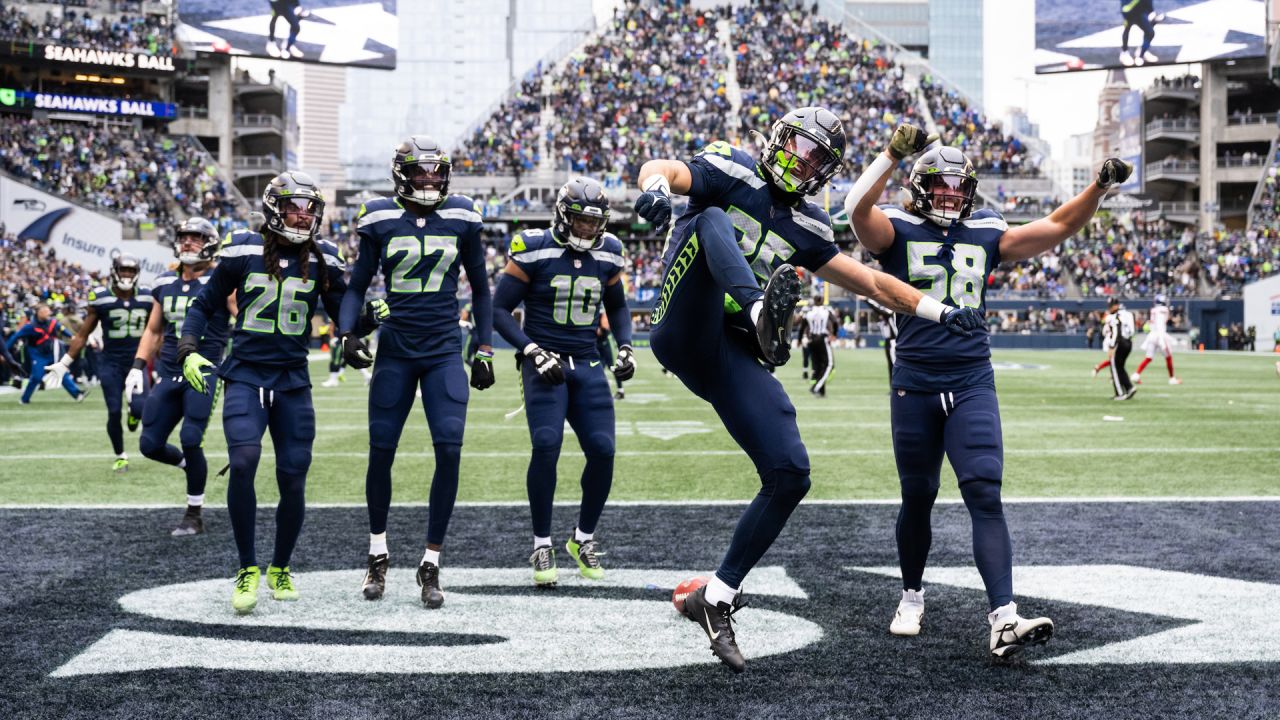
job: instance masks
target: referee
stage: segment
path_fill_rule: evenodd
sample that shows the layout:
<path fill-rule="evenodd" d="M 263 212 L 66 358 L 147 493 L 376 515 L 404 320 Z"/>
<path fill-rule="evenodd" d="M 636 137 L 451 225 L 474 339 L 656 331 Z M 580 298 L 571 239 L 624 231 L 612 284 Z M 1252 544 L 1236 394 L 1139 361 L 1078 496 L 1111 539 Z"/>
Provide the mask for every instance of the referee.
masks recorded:
<path fill-rule="evenodd" d="M 812 308 L 805 313 L 803 328 L 809 339 L 808 344 L 812 369 L 812 383 L 811 391 L 814 395 L 825 397 L 826 385 L 834 366 L 834 358 L 831 342 L 836 330 L 836 321 L 829 308 L 824 305 L 822 296 L 814 296 Z"/>
<path fill-rule="evenodd" d="M 1125 364 L 1131 349 L 1135 323 L 1133 314 L 1122 306 L 1117 298 L 1112 298 L 1108 304 L 1108 316 L 1104 330 L 1104 343 L 1111 340 L 1114 344 L 1112 360 L 1110 364 L 1111 376 L 1115 395 L 1112 400 L 1123 401 L 1131 399 L 1136 392 L 1136 387 L 1132 385 Z"/>

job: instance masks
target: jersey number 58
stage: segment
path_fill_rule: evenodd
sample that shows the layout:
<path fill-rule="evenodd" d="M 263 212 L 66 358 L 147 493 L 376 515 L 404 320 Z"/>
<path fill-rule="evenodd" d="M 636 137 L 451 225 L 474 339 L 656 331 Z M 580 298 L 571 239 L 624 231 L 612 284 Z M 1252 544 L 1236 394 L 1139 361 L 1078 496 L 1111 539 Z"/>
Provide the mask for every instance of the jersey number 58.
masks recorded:
<path fill-rule="evenodd" d="M 907 242 L 909 280 L 924 293 L 937 300 L 958 307 L 980 307 L 986 272 L 986 250 L 979 245 L 965 244 L 952 245 L 952 256 L 949 263 L 938 256 L 944 244 L 935 242 Z M 919 282 L 927 282 L 929 286 L 921 286 Z"/>

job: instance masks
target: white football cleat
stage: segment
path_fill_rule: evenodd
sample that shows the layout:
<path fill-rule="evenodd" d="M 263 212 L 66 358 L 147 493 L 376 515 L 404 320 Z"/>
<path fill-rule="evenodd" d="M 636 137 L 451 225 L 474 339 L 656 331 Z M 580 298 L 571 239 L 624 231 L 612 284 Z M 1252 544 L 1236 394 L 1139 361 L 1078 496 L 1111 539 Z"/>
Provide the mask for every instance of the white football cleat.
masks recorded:
<path fill-rule="evenodd" d="M 1130 379 L 1133 384 L 1141 384 L 1141 376 L 1139 372 L 1135 372 L 1130 375 Z"/>
<path fill-rule="evenodd" d="M 891 634 L 902 636 L 917 636 L 920 632 L 924 610 L 923 589 L 917 591 L 909 590 L 903 590 L 902 597 L 890 626 Z"/>
<path fill-rule="evenodd" d="M 1147 64 L 1156 63 L 1160 61 L 1157 56 L 1149 50 L 1142 53 L 1142 60 Z"/>
<path fill-rule="evenodd" d="M 1096 378 L 1098 375 L 1100 371 L 1097 367 L 1093 368 L 1091 374 L 1091 378 Z"/>
<path fill-rule="evenodd" d="M 990 639 L 990 652 L 997 659 L 1007 659 L 1018 653 L 1027 646 L 1044 644 L 1051 638 L 1054 626 L 1051 620 L 1043 617 L 1029 619 L 1020 617 L 1017 613 L 1016 603 L 1011 602 L 990 613 L 988 617 L 991 624 Z"/>
<path fill-rule="evenodd" d="M 321 387 L 330 388 L 334 388 L 339 387 L 340 383 L 339 379 L 335 377 L 332 377 L 325 381 L 326 382 L 321 383 Z"/>
<path fill-rule="evenodd" d="M 269 40 L 266 47 L 266 51 L 269 56 L 273 58 L 277 58 L 281 57 L 281 49 L 275 40 Z"/>
<path fill-rule="evenodd" d="M 1122 50 L 1119 55 L 1120 64 L 1126 67 L 1130 67 L 1133 66 L 1135 61 L 1133 56 L 1128 51 Z"/>
<path fill-rule="evenodd" d="M 1170 378 L 1168 382 L 1169 385 L 1178 385 L 1183 384 L 1181 380 L 1175 376 Z"/>

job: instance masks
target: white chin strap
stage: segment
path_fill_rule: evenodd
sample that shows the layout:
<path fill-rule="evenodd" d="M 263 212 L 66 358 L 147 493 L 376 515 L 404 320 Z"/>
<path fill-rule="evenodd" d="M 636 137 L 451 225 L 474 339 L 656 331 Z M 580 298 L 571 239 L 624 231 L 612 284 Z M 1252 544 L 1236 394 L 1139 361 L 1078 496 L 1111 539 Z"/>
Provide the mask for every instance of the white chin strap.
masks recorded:
<path fill-rule="evenodd" d="M 123 290 L 131 290 L 134 286 L 136 279 L 133 277 L 127 278 L 120 277 L 116 279 L 116 288 Z"/>
<path fill-rule="evenodd" d="M 204 261 L 198 252 L 196 253 L 180 253 L 178 257 L 180 262 L 184 264 L 196 264 Z"/>
<path fill-rule="evenodd" d="M 314 230 L 299 230 L 282 224 L 282 228 L 279 233 L 291 243 L 297 245 L 303 244 L 311 240 L 314 234 Z"/>
<path fill-rule="evenodd" d="M 428 206 L 432 206 L 440 203 L 443 196 L 439 190 L 435 189 L 426 189 L 422 190 L 413 190 L 407 199 L 420 204 Z"/>
<path fill-rule="evenodd" d="M 582 251 L 589 251 L 596 245 L 596 239 L 583 238 L 570 234 L 567 240 L 567 243 L 571 248 Z"/>

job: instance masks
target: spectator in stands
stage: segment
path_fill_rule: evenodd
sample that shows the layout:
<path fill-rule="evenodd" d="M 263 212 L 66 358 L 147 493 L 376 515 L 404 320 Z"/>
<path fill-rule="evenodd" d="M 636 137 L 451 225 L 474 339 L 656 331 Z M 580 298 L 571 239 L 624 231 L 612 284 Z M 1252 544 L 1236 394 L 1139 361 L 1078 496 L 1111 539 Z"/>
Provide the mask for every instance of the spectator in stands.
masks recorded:
<path fill-rule="evenodd" d="M 168 13 L 114 13 L 116 3 L 109 3 L 102 0 L 82 0 L 79 5 L 88 5 L 88 9 L 78 10 L 65 6 L 59 11 L 41 11 L 36 7 L 29 7 L 24 3 L 0 4 L 0 37 L 51 43 L 67 46 L 120 50 L 158 55 L 176 55 L 172 23 Z"/>

